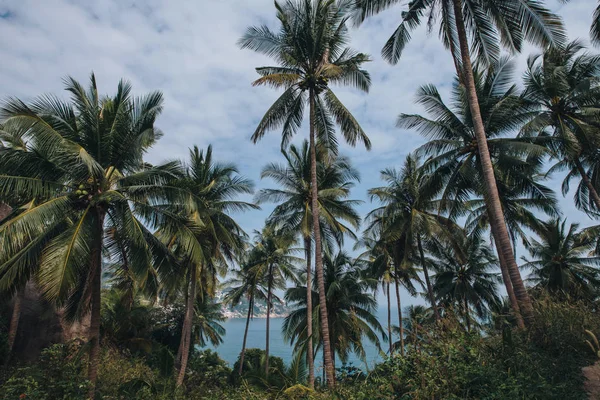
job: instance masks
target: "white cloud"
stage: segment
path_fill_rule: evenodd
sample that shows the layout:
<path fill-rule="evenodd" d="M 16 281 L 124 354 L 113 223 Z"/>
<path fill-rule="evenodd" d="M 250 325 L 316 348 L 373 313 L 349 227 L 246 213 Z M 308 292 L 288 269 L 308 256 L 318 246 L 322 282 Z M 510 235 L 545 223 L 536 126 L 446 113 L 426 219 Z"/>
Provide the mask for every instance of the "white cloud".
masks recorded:
<path fill-rule="evenodd" d="M 256 124 L 278 94 L 273 90 L 251 87 L 250 82 L 256 78 L 254 67 L 271 63 L 268 59 L 237 47 L 236 42 L 247 27 L 263 23 L 274 24 L 273 0 L 169 1 L 154 0 L 146 2 L 112 0 L 82 1 L 58 0 L 9 0 L 0 4 L 0 55 L 0 97 L 17 96 L 25 99 L 47 92 L 62 93 L 61 78 L 69 74 L 84 82 L 92 70 L 96 73 L 102 92 L 111 93 L 121 77 L 132 81 L 136 93 L 140 94 L 153 90 L 163 90 L 166 100 L 165 112 L 158 122 L 166 137 L 148 154 L 151 162 L 186 157 L 188 148 L 195 144 L 204 147 L 212 142 L 218 159 L 237 163 L 245 175 L 255 180 L 260 188 L 272 183 L 259 181 L 260 168 L 268 162 L 280 161 L 278 132 L 271 133 L 255 146 L 248 140 Z M 381 59 L 380 49 L 397 25 L 402 7 L 397 7 L 369 20 L 352 33 L 352 46 L 357 50 L 371 54 L 373 60 L 367 67 L 374 80 L 369 95 L 346 89 L 338 89 L 339 96 L 355 114 L 373 141 L 373 150 L 342 148 L 352 157 L 362 174 L 363 180 L 353 193 L 355 198 L 367 200 L 366 189 L 379 184 L 379 169 L 390 166 L 399 166 L 406 155 L 424 141 L 417 133 L 398 130 L 394 124 L 399 112 L 424 112 L 413 101 L 417 88 L 426 82 L 438 85 L 444 94 L 449 91 L 454 69 L 449 56 L 440 43 L 435 31 L 429 36 L 424 28 L 417 29 L 398 66 L 390 66 Z M 594 4 L 588 1 L 578 0 L 565 4 L 552 1 L 549 5 L 563 16 L 571 37 L 587 38 Z M 239 216 L 242 224 L 249 232 L 259 228 L 271 208 L 267 205 L 263 210 Z M 587 225 L 587 218 L 575 210 L 570 197 L 561 202 L 566 216 Z M 530 47 L 519 59 L 521 71 Z M 361 213 L 366 213 L 370 206 L 368 202 L 361 206 Z M 555 178 L 553 186 L 559 191 L 559 181 Z"/>

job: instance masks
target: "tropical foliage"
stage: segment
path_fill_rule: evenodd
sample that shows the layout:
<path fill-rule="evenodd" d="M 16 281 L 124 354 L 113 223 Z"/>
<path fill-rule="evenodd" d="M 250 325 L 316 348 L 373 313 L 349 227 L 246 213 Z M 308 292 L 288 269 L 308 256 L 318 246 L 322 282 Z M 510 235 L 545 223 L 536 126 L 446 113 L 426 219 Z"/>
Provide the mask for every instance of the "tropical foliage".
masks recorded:
<path fill-rule="evenodd" d="M 336 85 L 369 92 L 368 56 L 350 48 L 350 20 L 358 23 L 400 2 L 395 0 L 276 0 L 276 23 L 249 27 L 237 44 L 272 59 L 274 66 L 259 67 L 253 86 L 267 86 L 280 92 L 256 127 L 251 139 L 256 144 L 271 130 L 281 132 L 281 161 L 264 164 L 260 177 L 271 182 L 254 194 L 254 183 L 235 164 L 223 161 L 212 146 L 191 146 L 187 158 L 154 165 L 146 161 L 146 154 L 164 134 L 155 126 L 164 106 L 160 91 L 134 98 L 131 85 L 121 80 L 113 95 L 101 95 L 93 73 L 87 86 L 71 78 L 64 79 L 69 98 L 45 95 L 26 101 L 10 97 L 0 104 L 0 357 L 0 397 L 10 399 L 416 399 L 578 399 L 598 395 L 588 380 L 597 379 L 600 285 L 600 58 L 578 41 L 567 42 L 561 19 L 537 0 L 472 1 L 411 1 L 382 51 L 383 59 L 396 65 L 418 25 L 439 26 L 439 36 L 450 54 L 457 77 L 446 87 L 422 83 L 415 102 L 425 113 L 399 114 L 397 127 L 422 134 L 423 143 L 415 149 L 398 149 L 395 164 L 381 170 L 379 183 L 371 176 L 363 193 L 357 194 L 361 165 L 340 151 L 339 134 L 351 147 L 361 142 L 368 150 L 372 144 L 350 109 L 338 99 Z M 293 354 L 285 362 L 272 345 L 274 307 L 287 307 L 281 333 Z M 515 78 L 512 53 L 519 52 L 527 41 L 543 49 L 528 58 L 522 83 Z M 233 334 L 240 338 L 240 354 L 230 367 L 217 353 Z M 251 321 L 264 317 L 264 348 L 248 348 Z M 227 317 L 234 306 L 245 314 L 244 332 L 227 332 Z M 562 213 L 552 179 L 560 173 L 565 210 L 580 210 L 582 221 L 571 221 L 572 212 Z M 252 237 L 244 229 L 260 205 L 268 209 Z M 589 34 L 596 45 L 600 40 L 599 7 Z M 306 116 L 308 138 L 294 143 Z M 378 352 L 378 363 L 365 367 L 370 348 Z M 385 307 L 387 322 L 378 318 Z M 361 366 L 347 364 L 359 358 Z"/>

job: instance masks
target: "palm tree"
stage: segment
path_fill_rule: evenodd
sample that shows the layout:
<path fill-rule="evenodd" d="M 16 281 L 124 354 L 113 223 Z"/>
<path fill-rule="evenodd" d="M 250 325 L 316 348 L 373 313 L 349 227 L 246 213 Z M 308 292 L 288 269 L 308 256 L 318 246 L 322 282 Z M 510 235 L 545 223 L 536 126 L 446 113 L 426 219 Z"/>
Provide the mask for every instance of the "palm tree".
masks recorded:
<path fill-rule="evenodd" d="M 389 351 L 391 355 L 396 347 L 400 347 L 401 354 L 404 356 L 404 338 L 402 308 L 400 294 L 399 290 L 401 285 L 413 296 L 417 293 L 412 281 L 421 282 L 416 270 L 411 263 L 402 263 L 403 256 L 400 250 L 403 244 L 403 240 L 387 240 L 385 236 L 382 232 L 375 232 L 369 229 L 365 234 L 361 240 L 356 243 L 355 248 L 363 247 L 367 250 L 358 257 L 363 260 L 368 264 L 367 276 L 374 279 L 376 283 L 380 282 L 386 294 L 387 302 L 387 322 L 389 345 Z M 395 283 L 395 290 L 399 323 L 400 346 L 394 346 L 392 341 L 391 306 L 390 285 L 392 281 Z"/>
<path fill-rule="evenodd" d="M 403 12 L 401 22 L 382 50 L 383 57 L 393 64 L 398 62 L 404 48 L 411 38 L 411 32 L 422 23 L 424 15 L 428 15 L 428 28 L 432 29 L 438 14 L 440 18 L 440 28 L 439 33 L 444 46 L 449 49 L 458 75 L 469 105 L 469 119 L 472 120 L 476 146 L 478 150 L 491 229 L 502 266 L 508 272 L 524 318 L 529 322 L 533 317 L 533 307 L 522 280 L 514 256 L 501 205 L 489 149 L 487 143 L 486 130 L 480 108 L 471 60 L 471 52 L 477 55 L 479 61 L 488 65 L 492 64 L 499 59 L 501 46 L 512 52 L 520 51 L 524 40 L 528 40 L 537 45 L 548 46 L 562 43 L 566 37 L 560 18 L 543 7 L 538 0 L 503 0 L 501 4 L 468 0 L 438 0 L 428 1 L 412 0 L 407 11 Z M 356 20 L 360 21 L 389 7 L 400 2 L 399 0 L 356 0 Z"/>
<path fill-rule="evenodd" d="M 204 293 L 196 299 L 194 310 L 193 335 L 193 342 L 204 348 L 209 342 L 214 346 L 220 345 L 223 341 L 226 331 L 221 323 L 227 320 L 221 310 L 221 304 L 215 301 L 214 297 Z"/>
<path fill-rule="evenodd" d="M 143 163 L 143 154 L 162 134 L 154 128 L 154 122 L 162 110 L 162 94 L 157 91 L 136 100 L 130 96 L 131 85 L 121 80 L 116 95 L 112 97 L 99 95 L 94 74 L 87 90 L 72 78 L 66 79 L 66 89 L 72 94 L 69 102 L 50 95 L 38 98 L 29 105 L 17 99 L 7 100 L 0 110 L 0 118 L 20 132 L 28 149 L 4 148 L 0 157 L 0 199 L 17 196 L 27 206 L 0 226 L 0 241 L 3 250 L 0 262 L 0 290 L 14 292 L 35 274 L 45 297 L 65 307 L 65 317 L 75 320 L 90 313 L 88 378 L 91 382 L 90 398 L 94 398 L 98 364 L 101 293 L 102 255 L 107 250 L 109 254 L 114 244 L 106 232 L 117 231 L 126 244 L 124 254 L 132 270 L 142 282 L 148 274 L 148 265 L 153 263 L 159 271 L 166 260 L 155 256 L 167 252 L 148 230 L 159 220 L 168 220 L 175 225 L 180 223 L 179 219 L 164 212 L 162 204 L 173 202 L 190 206 L 189 195 L 164 184 L 177 173 L 176 165 L 171 163 L 156 167 Z"/>
<path fill-rule="evenodd" d="M 471 328 L 470 308 L 473 307 L 478 317 L 482 318 L 496 305 L 500 302 L 497 292 L 500 279 L 496 273 L 490 272 L 497 267 L 497 260 L 490 247 L 485 244 L 480 236 L 473 235 L 463 236 L 451 244 L 437 240 L 429 241 L 427 248 L 428 254 L 433 258 L 432 263 L 436 269 L 434 289 L 437 297 L 443 304 L 456 305 L 458 309 L 462 309 L 463 315 L 468 332 Z"/>
<path fill-rule="evenodd" d="M 294 233 L 288 232 L 275 231 L 272 227 L 266 226 L 262 232 L 256 232 L 249 267 L 259 276 L 266 281 L 267 291 L 266 335 L 265 360 L 265 376 L 269 377 L 269 350 L 270 328 L 270 316 L 272 304 L 274 299 L 279 300 L 272 292 L 276 289 L 286 289 L 286 280 L 298 281 L 296 277 L 297 273 L 294 263 L 299 261 L 296 257 L 292 256 L 293 249 L 292 247 L 295 243 Z"/>
<path fill-rule="evenodd" d="M 370 229 L 380 229 L 387 238 L 401 241 L 402 256 L 400 266 L 411 263 L 411 257 L 418 258 L 424 275 L 428 299 L 434 311 L 435 318 L 439 320 L 440 316 L 437 307 L 423 248 L 423 243 L 435 235 L 440 235 L 448 237 L 459 232 L 452 221 L 438 213 L 438 203 L 435 197 L 439 191 L 434 182 L 428 180 L 423 169 L 419 167 L 419 161 L 414 155 L 409 155 L 406 159 L 402 170 L 388 169 L 382 171 L 381 175 L 387 186 L 369 189 L 369 193 L 372 199 L 378 199 L 383 205 L 370 212 L 368 217 L 371 221 Z"/>
<path fill-rule="evenodd" d="M 532 113 L 532 107 L 520 98 L 516 86 L 512 83 L 513 65 L 508 59 L 502 59 L 486 69 L 480 67 L 474 68 L 474 79 L 480 104 L 479 109 L 486 128 L 488 153 L 493 161 L 494 174 L 505 221 L 512 243 L 520 234 L 522 225 L 535 229 L 536 218 L 531 218 L 534 210 L 556 215 L 556 201 L 551 190 L 539 182 L 539 173 L 546 150 L 540 138 L 511 138 L 506 136 L 530 120 Z M 435 86 L 427 85 L 419 89 L 417 101 L 425 106 L 430 116 L 400 114 L 398 121 L 399 127 L 417 130 L 430 140 L 418 149 L 416 153 L 431 157 L 424 165 L 425 171 L 431 174 L 431 180 L 442 186 L 440 208 L 448 210 L 450 217 L 455 218 L 470 210 L 469 228 L 481 231 L 490 224 L 490 209 L 485 199 L 487 191 L 483 183 L 485 178 L 477 142 L 473 121 L 470 117 L 470 104 L 458 77 L 453 81 L 452 106 L 446 105 Z M 503 254 L 499 252 L 503 279 L 519 326 L 523 326 L 519 305 L 508 268 L 502 264 Z M 470 200 L 472 196 L 477 196 L 476 200 Z"/>
<path fill-rule="evenodd" d="M 180 346 L 176 362 L 178 368 L 177 385 L 181 385 L 185 376 L 191 343 L 194 317 L 194 307 L 198 294 L 198 283 L 202 283 L 202 290 L 214 297 L 218 274 L 224 275 L 227 261 L 233 259 L 236 252 L 243 249 L 245 234 L 229 214 L 233 211 L 242 211 L 258 207 L 252 204 L 236 200 L 237 195 L 253 193 L 253 183 L 240 176 L 236 167 L 232 164 L 217 163 L 213 159 L 212 146 L 209 145 L 205 152 L 195 147 L 190 150 L 189 161 L 183 167 L 183 174 L 170 184 L 192 194 L 194 205 L 193 212 L 187 214 L 184 226 L 173 230 L 170 226 L 162 227 L 156 234 L 181 259 L 180 265 L 186 267 L 180 269 L 178 276 L 182 278 L 183 296 L 186 302 L 186 309 Z M 169 209 L 172 214 L 183 214 L 181 208 L 176 206 Z"/>
<path fill-rule="evenodd" d="M 364 337 L 380 348 L 379 334 L 387 339 L 383 329 L 375 315 L 377 304 L 376 298 L 369 290 L 376 282 L 369 281 L 360 262 L 352 259 L 345 252 L 340 251 L 333 257 L 324 255 L 325 267 L 325 278 L 327 298 L 327 307 L 331 330 L 330 340 L 331 358 L 335 363 L 335 353 L 339 356 L 342 362 L 346 362 L 351 351 L 356 354 L 364 360 L 365 354 L 363 344 Z M 286 317 L 282 328 L 285 338 L 295 344 L 297 351 L 306 340 L 307 325 L 306 310 L 306 288 L 301 286 L 291 288 L 286 291 L 285 298 L 289 303 L 295 304 L 297 308 Z M 320 297 L 313 286 L 313 308 L 320 308 Z M 317 333 L 315 337 L 316 341 L 325 351 L 324 338 Z M 319 314 L 317 314 L 314 322 L 317 326 L 321 323 Z"/>
<path fill-rule="evenodd" d="M 25 154 L 22 153 L 33 149 L 27 146 L 24 140 L 23 136 L 26 132 L 19 128 L 19 123 L 11 123 L 10 121 L 0 126 L 0 153 L 4 156 L 9 156 L 14 151 L 19 151 L 19 155 Z M 10 362 L 10 357 L 16 337 L 21 316 L 21 311 L 26 283 L 21 282 L 21 287 L 17 289 L 13 297 L 13 307 L 10 321 L 7 341 L 8 347 L 7 352 L 6 363 Z M 21 204 L 24 200 L 20 198 L 17 192 L 1 199 L 0 204 L 0 223 L 11 216 L 12 210 L 11 204 Z M 38 154 L 38 160 L 43 159 L 43 154 Z M 8 165 L 5 165 L 5 169 L 8 169 Z M 58 179 L 58 176 L 53 177 Z"/>
<path fill-rule="evenodd" d="M 383 240 L 367 236 L 356 243 L 355 248 L 365 247 L 366 251 L 358 257 L 367 264 L 368 268 L 367 276 L 374 279 L 375 283 L 380 283 L 384 292 L 387 302 L 387 324 L 389 351 L 390 356 L 393 352 L 392 341 L 391 308 L 391 303 L 390 286 L 392 279 L 393 260 L 389 251 L 389 247 Z M 377 292 L 377 284 L 373 289 Z"/>
<path fill-rule="evenodd" d="M 405 341 L 416 346 L 416 342 L 423 339 L 420 332 L 424 333 L 430 331 L 435 323 L 435 317 L 433 314 L 432 309 L 422 305 L 410 305 L 405 308 L 404 313 L 406 317 L 403 321 L 403 325 L 396 328 L 394 328 L 400 332 L 401 328 L 405 336 L 400 343 L 394 343 L 394 347 L 397 347 Z"/>
<path fill-rule="evenodd" d="M 552 140 L 547 141 L 552 156 L 559 161 L 550 171 L 565 169 L 569 172 L 563 183 L 563 194 L 568 193 L 570 180 L 575 176 L 581 179 L 575 195 L 575 204 L 586 212 L 600 212 L 600 185 L 589 177 L 590 172 L 597 168 L 598 150 L 600 141 L 598 119 L 600 115 L 598 108 L 600 104 L 600 56 L 583 53 L 584 48 L 580 41 L 574 41 L 561 48 L 547 50 L 542 56 L 538 55 L 531 56 L 528 60 L 528 68 L 525 75 L 526 90 L 522 96 L 536 106 L 537 115 L 521 129 L 524 136 L 539 135 L 546 136 L 549 129 Z"/>
<path fill-rule="evenodd" d="M 317 135 L 320 143 L 334 153 L 338 150 L 334 122 L 338 125 L 345 140 L 353 146 L 360 140 L 370 149 L 370 141 L 354 117 L 328 86 L 333 83 L 353 86 L 366 92 L 370 85 L 370 76 L 360 66 L 369 60 L 367 55 L 356 52 L 345 46 L 348 41 L 347 21 L 350 2 L 330 0 L 287 0 L 283 5 L 276 1 L 277 17 L 281 26 L 278 32 L 271 31 L 267 26 L 251 27 L 239 42 L 242 48 L 248 48 L 274 58 L 279 66 L 256 68 L 261 77 L 253 85 L 269 85 L 276 88 L 283 88 L 284 92 L 267 111 L 251 138 L 255 143 L 262 138 L 267 130 L 282 128 L 282 148 L 287 145 L 300 126 L 303 119 L 305 104 L 309 105 L 309 137 L 311 160 L 311 210 L 318 210 L 317 160 L 316 139 Z M 336 381 L 329 349 L 329 331 L 324 288 L 321 235 L 319 213 L 312 212 L 313 234 L 315 245 L 315 266 L 321 300 L 321 327 L 326 349 L 325 359 L 328 384 L 332 387 Z"/>
<path fill-rule="evenodd" d="M 248 308 L 245 328 L 242 345 L 242 349 L 240 354 L 238 375 L 241 376 L 243 371 L 247 337 L 250 320 L 253 318 L 255 301 L 260 300 L 266 301 L 267 297 L 265 287 L 264 277 L 257 274 L 255 270 L 249 267 L 250 263 L 247 259 L 238 270 L 234 270 L 232 278 L 225 282 L 225 286 L 229 288 L 225 294 L 224 302 L 232 306 L 237 306 L 244 298 L 248 303 Z"/>
<path fill-rule="evenodd" d="M 571 224 L 567 230 L 566 220 L 554 219 L 542 224 L 542 228 L 539 233 L 540 241 L 533 239 L 530 244 L 526 247 L 533 259 L 522 258 L 526 262 L 521 267 L 531 270 L 530 280 L 540 287 L 554 294 L 561 293 L 577 298 L 592 299 L 596 297 L 600 283 L 600 276 L 598 268 L 600 264 L 600 257 L 589 255 L 595 244 L 595 239 L 577 232 L 579 224 Z"/>
<path fill-rule="evenodd" d="M 276 189 L 262 189 L 256 197 L 256 203 L 270 202 L 279 203 L 268 218 L 267 224 L 294 232 L 299 232 L 303 239 L 306 261 L 307 301 L 308 299 L 307 314 L 308 321 L 312 321 L 311 295 L 312 291 L 311 264 L 312 236 L 311 189 L 311 161 L 308 141 L 304 140 L 300 148 L 291 143 L 288 151 L 282 151 L 286 161 L 286 165 L 270 164 L 263 168 L 261 178 L 271 178 L 282 188 Z M 359 180 L 359 173 L 351 165 L 349 160 L 343 156 L 328 157 L 323 148 L 317 147 L 317 165 L 318 199 L 320 214 L 321 237 L 325 240 L 323 244 L 330 248 L 329 239 L 333 237 L 340 247 L 343 243 L 344 235 L 355 238 L 354 230 L 358 229 L 360 217 L 353 207 L 360 202 L 347 198 L 354 183 Z M 309 387 L 314 387 L 314 367 L 312 337 L 312 323 L 308 324 L 307 360 L 309 376 L 308 381 Z"/>

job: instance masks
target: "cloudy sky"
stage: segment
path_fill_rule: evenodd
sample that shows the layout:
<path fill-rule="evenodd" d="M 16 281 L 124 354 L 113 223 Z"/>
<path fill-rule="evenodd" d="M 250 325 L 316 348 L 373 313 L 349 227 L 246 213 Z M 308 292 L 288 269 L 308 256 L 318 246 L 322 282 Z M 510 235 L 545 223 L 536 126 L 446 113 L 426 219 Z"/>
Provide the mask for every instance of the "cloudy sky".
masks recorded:
<path fill-rule="evenodd" d="M 258 121 L 275 98 L 277 92 L 267 88 L 254 88 L 249 84 L 256 76 L 255 67 L 270 64 L 269 60 L 250 51 L 239 50 L 236 42 L 248 26 L 265 23 L 275 26 L 273 0 L 201 0 L 179 1 L 85 0 L 0 0 L 0 98 L 15 96 L 26 99 L 48 92 L 63 95 L 61 79 L 68 74 L 85 83 L 91 71 L 95 72 L 102 93 L 113 94 L 120 78 L 131 80 L 137 95 L 160 89 L 165 94 L 165 111 L 157 123 L 166 135 L 149 155 L 149 161 L 157 163 L 169 159 L 186 157 L 188 148 L 195 144 L 203 148 L 212 143 L 216 157 L 223 161 L 235 162 L 246 176 L 256 181 L 258 189 L 273 184 L 259 180 L 260 168 L 268 162 L 281 161 L 279 133 L 273 132 L 255 146 L 249 139 Z M 425 29 L 417 29 L 398 66 L 390 66 L 381 59 L 380 49 L 397 25 L 402 7 L 396 7 L 352 30 L 352 47 L 372 55 L 373 61 L 366 66 L 374 80 L 369 94 L 337 88 L 340 97 L 358 119 L 373 142 L 373 150 L 342 148 L 343 153 L 349 155 L 362 174 L 362 182 L 353 191 L 353 198 L 366 200 L 360 210 L 364 214 L 371 208 L 366 195 L 367 189 L 380 184 L 379 171 L 384 167 L 399 166 L 407 154 L 423 142 L 417 133 L 396 129 L 393 123 L 400 112 L 423 112 L 413 102 L 416 90 L 421 84 L 434 83 L 446 94 L 453 78 L 453 64 L 436 35 L 428 35 Z M 568 5 L 553 1 L 548 5 L 563 17 L 570 37 L 587 40 L 595 2 L 588 0 L 572 0 Z M 272 207 L 267 205 L 261 210 L 238 216 L 242 226 L 249 232 L 259 229 Z M 560 199 L 564 215 L 587 226 L 590 221 L 573 207 L 571 198 Z M 519 82 L 527 54 L 537 50 L 529 47 L 518 59 L 519 72 L 515 78 Z M 551 180 L 551 185 L 558 190 L 560 177 Z M 301 132 L 306 135 L 306 126 Z"/>

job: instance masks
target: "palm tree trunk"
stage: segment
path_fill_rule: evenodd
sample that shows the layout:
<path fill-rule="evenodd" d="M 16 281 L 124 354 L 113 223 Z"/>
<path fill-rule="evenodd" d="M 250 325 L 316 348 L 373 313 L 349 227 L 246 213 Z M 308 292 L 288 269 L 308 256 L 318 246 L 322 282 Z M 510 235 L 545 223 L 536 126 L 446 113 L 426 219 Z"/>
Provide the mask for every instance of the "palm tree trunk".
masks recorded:
<path fill-rule="evenodd" d="M 593 185 L 590 180 L 578 157 L 576 157 L 574 161 L 578 171 L 585 185 L 588 189 L 590 195 L 597 209 L 600 210 L 600 197 L 598 193 Z"/>
<path fill-rule="evenodd" d="M 405 353 L 404 350 L 404 335 L 403 320 L 401 304 L 401 300 L 399 288 L 399 281 L 396 273 L 395 280 L 395 287 L 397 303 L 397 307 L 399 322 L 399 330 L 400 338 L 401 354 L 404 358 Z M 397 271 L 397 267 L 396 268 Z"/>
<path fill-rule="evenodd" d="M 465 321 L 466 319 L 467 332 L 469 332 L 471 331 L 470 320 L 469 309 L 468 302 L 466 297 L 464 297 L 463 300 L 464 311 Z"/>
<path fill-rule="evenodd" d="M 321 326 L 324 351 L 324 360 L 328 386 L 332 388 L 335 384 L 335 379 L 334 366 L 332 361 L 326 298 L 322 256 L 322 246 L 320 232 L 319 210 L 318 199 L 317 174 L 316 146 L 315 139 L 315 93 L 312 87 L 309 94 L 310 112 L 310 145 L 311 167 L 311 203 L 313 223 L 313 232 L 315 243 L 315 267 L 319 292 L 319 308 L 321 316 Z"/>
<path fill-rule="evenodd" d="M 10 355 L 12 351 L 18 329 L 18 325 L 20 320 L 22 300 L 24 295 L 25 286 L 18 291 L 14 297 L 13 309 L 10 322 L 8 336 L 8 355 Z"/>
<path fill-rule="evenodd" d="M 440 321 L 440 317 L 432 287 L 429 276 L 424 253 L 423 249 L 420 234 L 417 238 L 418 249 L 420 254 L 421 262 L 426 283 L 428 294 L 429 300 L 433 309 L 436 321 Z"/>
<path fill-rule="evenodd" d="M 498 252 L 499 259 L 501 268 L 500 268 L 502 276 L 503 281 L 506 287 L 507 292 L 513 311 L 516 321 L 518 328 L 523 329 L 525 326 L 523 318 L 521 314 L 519 305 L 515 294 L 513 288 L 507 268 L 501 266 L 506 265 L 506 264 L 503 260 L 502 253 Z"/>
<path fill-rule="evenodd" d="M 315 382 L 314 367 L 313 342 L 312 331 L 312 290 L 311 263 L 311 237 L 309 236 L 304 238 L 304 243 L 307 267 L 306 283 L 307 289 L 307 302 L 306 300 L 307 308 L 307 360 L 309 377 L 308 375 L 308 387 L 314 390 L 314 380 Z"/>
<path fill-rule="evenodd" d="M 388 334 L 389 352 L 390 356 L 392 355 L 393 351 L 393 345 L 391 327 L 391 303 L 390 288 L 390 284 L 389 280 L 386 284 L 387 309 L 387 322 Z"/>
<path fill-rule="evenodd" d="M 186 310 L 180 342 L 181 358 L 176 382 L 176 386 L 181 386 L 183 383 L 187 367 L 191 345 L 192 331 L 196 293 L 197 266 L 195 265 L 191 267 L 190 278 L 190 287 L 186 305 Z"/>
<path fill-rule="evenodd" d="M 247 315 L 247 319 L 245 329 L 243 340 L 242 348 L 240 358 L 240 363 L 238 369 L 238 375 L 242 376 L 244 362 L 246 345 L 247 339 L 248 330 L 249 326 L 249 322 L 251 318 L 252 314 L 254 298 L 254 295 L 252 294 L 249 301 L 249 306 Z"/>
<path fill-rule="evenodd" d="M 463 72 L 462 76 L 470 108 L 480 159 L 486 191 L 486 200 L 491 229 L 494 236 L 498 252 L 502 252 L 505 265 L 510 276 L 514 292 L 520 307 L 515 313 L 521 312 L 526 322 L 530 323 L 533 319 L 533 307 L 523 282 L 512 251 L 512 247 L 504 219 L 489 151 L 484 126 L 481 115 L 476 91 L 465 26 L 463 18 L 460 0 L 453 0 L 454 12 L 462 59 Z"/>
<path fill-rule="evenodd" d="M 265 372 L 267 379 L 269 374 L 269 343 L 270 331 L 269 333 L 270 327 L 270 316 L 272 296 L 272 265 L 270 265 L 268 274 L 269 278 L 267 292 L 268 290 L 267 297 L 267 302 L 266 325 L 266 345 L 265 356 L 266 354 L 265 361 Z"/>
<path fill-rule="evenodd" d="M 88 378 L 90 382 L 90 387 L 88 396 L 90 400 L 95 398 L 96 385 L 98 373 L 98 365 L 100 349 L 100 322 L 101 298 L 102 253 L 104 230 L 104 226 L 105 210 L 99 208 L 96 210 L 97 222 L 97 239 L 91 253 L 91 263 L 90 267 L 91 281 L 91 310 L 89 336 L 88 340 L 90 345 L 89 355 Z"/>

